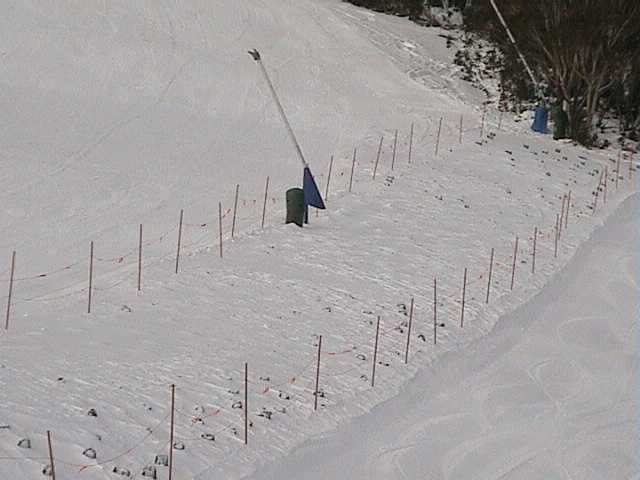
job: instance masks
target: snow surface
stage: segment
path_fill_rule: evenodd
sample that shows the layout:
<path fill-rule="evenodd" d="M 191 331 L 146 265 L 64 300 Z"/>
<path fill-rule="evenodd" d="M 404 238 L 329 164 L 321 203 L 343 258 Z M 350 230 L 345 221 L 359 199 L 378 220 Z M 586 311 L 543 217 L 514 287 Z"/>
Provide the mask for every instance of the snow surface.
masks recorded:
<path fill-rule="evenodd" d="M 18 251 L 9 330 L 0 332 L 0 479 L 40 478 L 47 462 L 46 431 L 51 429 L 59 478 L 112 479 L 114 467 L 130 470 L 134 479 L 160 453 L 168 453 L 169 384 L 176 383 L 176 438 L 186 449 L 175 451 L 175 479 L 239 478 L 284 455 L 310 437 L 332 429 L 398 393 L 415 374 L 491 332 L 498 319 L 537 294 L 611 212 L 634 191 L 625 160 L 616 189 L 613 157 L 550 141 L 489 110 L 481 128 L 480 94 L 459 80 L 439 32 L 332 0 L 114 1 L 13 1 L 0 4 L 0 173 L 6 187 L 0 192 L 0 250 L 8 263 L 0 268 L 0 284 L 8 290 L 10 252 Z M 329 156 L 335 155 L 327 212 L 312 216 L 308 229 L 282 225 L 284 190 L 301 182 L 301 171 L 261 76 L 246 50 L 259 47 L 322 190 L 326 185 Z M 242 376 L 243 362 L 250 363 L 249 448 L 242 446 Z M 568 225 L 554 259 L 553 228 L 564 194 L 573 193 Z M 323 335 L 320 412 L 312 412 L 317 335 Z M 375 389 L 370 387 L 371 354 L 376 316 L 383 318 Z M 89 241 L 96 245 L 92 314 L 86 314 Z M 409 365 L 402 363 L 410 297 L 416 301 Z M 432 345 L 432 278 L 438 280 L 439 344 Z M 136 293 L 138 224 L 144 227 L 142 293 Z M 465 326 L 458 327 L 463 268 L 470 269 Z M 174 274 L 178 213 L 186 211 L 179 274 Z M 591 208 L 599 176 L 606 164 L 609 176 L 606 206 L 600 191 L 595 216 Z M 236 239 L 229 240 L 235 185 L 241 184 Z M 496 249 L 490 305 L 484 304 L 490 249 Z M 217 203 L 223 203 L 224 259 L 218 258 Z M 535 275 L 530 274 L 533 226 L 540 227 Z M 515 235 L 519 240 L 515 290 L 509 291 Z M 270 177 L 265 230 L 260 229 L 266 175 Z M 378 176 L 371 179 L 380 135 L 385 135 Z M 354 146 L 357 157 L 352 193 L 347 192 Z M 391 170 L 393 137 L 400 130 L 395 167 Z M 408 135 L 411 122 L 416 126 L 410 165 Z M 439 119 L 443 118 L 439 155 L 434 155 Z M 16 447 L 21 437 L 32 440 L 32 450 Z M 81 455 L 87 447 L 97 450 L 95 461 Z M 167 467 L 158 467 L 158 479 L 167 479 Z M 463 142 L 457 128 L 463 115 Z"/>
<path fill-rule="evenodd" d="M 484 479 L 639 479 L 637 422 L 638 402 L 637 257 L 630 245 L 638 245 L 637 196 L 629 200 L 578 251 L 569 264 L 542 291 L 523 306 L 501 318 L 491 334 L 447 355 L 421 372 L 394 398 L 332 434 L 310 441 L 279 464 L 267 469 L 259 469 L 251 480 L 294 478 L 315 479 Z"/>

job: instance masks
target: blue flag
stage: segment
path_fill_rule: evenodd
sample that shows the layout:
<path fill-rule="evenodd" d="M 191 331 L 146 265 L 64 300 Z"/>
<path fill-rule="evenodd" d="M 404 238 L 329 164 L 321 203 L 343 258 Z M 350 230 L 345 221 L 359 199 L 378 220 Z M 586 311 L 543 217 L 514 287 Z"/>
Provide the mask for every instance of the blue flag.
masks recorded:
<path fill-rule="evenodd" d="M 304 168 L 303 182 L 304 200 L 306 206 L 311 206 L 315 207 L 319 209 L 324 209 L 326 208 L 313 176 L 310 171 L 309 166 Z"/>
<path fill-rule="evenodd" d="M 548 121 L 548 110 L 543 104 L 539 104 L 535 110 L 534 121 L 532 126 L 532 130 L 536 132 L 546 134 L 548 131 L 547 127 Z"/>

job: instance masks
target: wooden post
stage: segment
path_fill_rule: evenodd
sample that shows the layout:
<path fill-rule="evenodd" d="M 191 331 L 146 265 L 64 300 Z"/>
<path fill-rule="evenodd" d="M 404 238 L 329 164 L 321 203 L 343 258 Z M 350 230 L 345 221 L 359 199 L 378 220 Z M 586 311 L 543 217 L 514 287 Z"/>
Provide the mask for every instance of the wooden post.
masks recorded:
<path fill-rule="evenodd" d="M 489 301 L 490 295 L 490 289 L 492 276 L 493 262 L 494 258 L 494 254 L 495 252 L 493 247 L 491 250 L 490 267 L 488 277 L 487 287 L 486 298 L 486 302 L 488 305 Z"/>
<path fill-rule="evenodd" d="M 485 106 L 483 111 L 481 123 L 481 139 L 485 138 L 484 137 L 485 120 L 486 114 L 486 106 Z"/>
<path fill-rule="evenodd" d="M 604 179 L 604 184 L 603 199 L 603 203 L 606 204 L 607 202 L 607 194 L 608 174 L 608 166 L 605 166 Z"/>
<path fill-rule="evenodd" d="M 517 235 L 515 238 L 515 244 L 514 253 L 513 264 L 512 269 L 511 284 L 510 290 L 513 290 L 514 286 L 515 274 L 517 258 L 518 246 L 518 242 L 519 240 Z"/>
<path fill-rule="evenodd" d="M 175 273 L 177 274 L 179 270 L 179 261 L 181 245 L 182 233 L 183 222 L 184 216 L 184 211 L 182 208 L 180 212 L 179 222 L 179 226 L 177 244 L 177 249 L 175 267 Z"/>
<path fill-rule="evenodd" d="M 412 321 L 414 309 L 414 299 L 412 296 L 410 304 L 409 321 L 408 326 L 407 337 L 405 353 L 405 364 L 409 363 L 408 362 L 409 350 L 410 344 L 410 340 L 412 325 Z"/>
<path fill-rule="evenodd" d="M 503 117 L 503 112 L 501 108 L 499 111 L 499 117 L 498 130 L 501 130 L 502 121 Z"/>
<path fill-rule="evenodd" d="M 50 461 L 51 471 L 52 480 L 56 480 L 55 466 L 54 461 L 53 450 L 52 446 L 51 433 L 48 429 L 47 432 L 47 437 L 49 456 Z"/>
<path fill-rule="evenodd" d="M 87 313 L 91 314 L 92 300 L 92 294 L 93 272 L 94 246 L 94 242 L 92 240 L 90 243 L 89 273 L 88 297 L 88 304 Z"/>
<path fill-rule="evenodd" d="M 413 137 L 414 135 L 414 124 L 413 122 L 411 123 L 410 132 L 409 147 L 408 162 L 410 165 L 412 158 Z"/>
<path fill-rule="evenodd" d="M 618 155 L 618 158 L 616 164 L 616 183 L 615 181 L 616 191 L 618 188 L 620 172 L 620 155 Z"/>
<path fill-rule="evenodd" d="M 240 185 L 238 183 L 236 186 L 234 204 L 232 221 L 231 236 L 232 240 L 234 238 L 236 222 L 237 215 L 237 211 L 239 195 L 239 189 Z"/>
<path fill-rule="evenodd" d="M 173 461 L 174 439 L 174 427 L 175 405 L 175 386 L 173 383 L 171 386 L 171 403 L 170 426 L 170 433 L 169 456 L 169 474 L 168 476 L 169 480 L 172 480 L 173 474 Z"/>
<path fill-rule="evenodd" d="M 249 363 L 245 362 L 244 369 L 244 444 L 248 446 L 248 385 L 248 364 Z"/>
<path fill-rule="evenodd" d="M 460 145 L 462 143 L 463 127 L 463 116 L 461 113 L 460 117 L 459 128 L 459 141 Z"/>
<path fill-rule="evenodd" d="M 444 118 L 440 117 L 438 130 L 437 135 L 436 145 L 435 150 L 435 156 L 437 156 L 438 155 L 440 139 L 442 125 L 443 119 Z"/>
<path fill-rule="evenodd" d="M 10 275 L 9 288 L 6 311 L 5 324 L 5 330 L 8 330 L 9 326 L 10 311 L 11 305 L 13 287 L 15 267 L 16 252 L 13 250 L 12 254 Z"/>
<path fill-rule="evenodd" d="M 330 159 L 329 167 L 326 185 L 325 190 L 325 199 L 324 197 L 325 202 L 326 202 L 328 198 L 330 182 L 332 170 L 332 168 L 334 160 L 334 156 L 332 155 Z"/>
<path fill-rule="evenodd" d="M 377 357 L 378 342 L 380 322 L 380 316 L 378 316 L 377 319 L 376 333 L 375 337 L 373 357 L 372 374 L 371 382 L 371 386 L 374 387 L 375 383 L 375 377 Z"/>
<path fill-rule="evenodd" d="M 219 254 L 220 258 L 223 258 L 223 237 L 222 218 L 222 206 L 220 201 L 219 203 Z"/>
<path fill-rule="evenodd" d="M 534 227 L 533 248 L 532 270 L 532 274 L 535 274 L 535 268 L 536 254 L 536 250 L 538 231 L 538 226 Z"/>
<path fill-rule="evenodd" d="M 143 234 L 143 225 L 140 223 L 139 228 L 138 261 L 138 269 L 137 288 L 138 292 L 141 291 L 142 266 L 142 256 Z"/>
<path fill-rule="evenodd" d="M 571 196 L 572 192 L 570 189 L 567 198 L 567 203 L 565 215 L 565 231 L 568 227 L 569 212 L 571 201 Z"/>
<path fill-rule="evenodd" d="M 392 160 L 391 169 L 393 172 L 395 163 L 396 155 L 397 144 L 398 134 L 398 130 L 396 129 L 395 131 L 393 147 Z"/>
<path fill-rule="evenodd" d="M 354 148 L 352 163 L 350 176 L 349 187 L 349 192 L 352 192 L 352 188 L 354 172 L 355 168 L 357 152 L 357 148 Z"/>
<path fill-rule="evenodd" d="M 269 180 L 269 176 L 267 176 L 266 179 L 265 192 L 263 206 L 262 219 L 261 224 L 261 228 L 264 229 L 267 201 L 268 196 Z"/>
<path fill-rule="evenodd" d="M 467 269 L 466 266 L 464 270 L 463 283 L 462 293 L 461 312 L 461 320 L 460 325 L 462 329 L 464 322 L 465 304 L 466 300 L 466 296 L 467 276 Z"/>
<path fill-rule="evenodd" d="M 558 228 L 559 222 L 559 214 L 556 214 L 556 219 L 554 241 L 554 258 L 557 258 L 558 245 L 559 233 L 559 226 Z"/>
<path fill-rule="evenodd" d="M 437 282 L 436 278 L 434 278 L 433 289 L 433 335 L 434 345 L 438 344 L 437 343 Z"/>
<path fill-rule="evenodd" d="M 314 411 L 317 411 L 319 391 L 319 382 L 320 366 L 321 354 L 322 338 L 321 334 L 319 337 L 317 357 L 316 380 L 315 384 L 314 401 Z"/>

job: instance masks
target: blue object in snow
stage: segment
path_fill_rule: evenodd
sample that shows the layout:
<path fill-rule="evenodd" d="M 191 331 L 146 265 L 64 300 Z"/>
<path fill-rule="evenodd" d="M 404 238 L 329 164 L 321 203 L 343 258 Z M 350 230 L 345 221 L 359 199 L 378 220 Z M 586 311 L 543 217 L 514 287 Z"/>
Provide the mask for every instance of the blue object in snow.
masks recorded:
<path fill-rule="evenodd" d="M 532 130 L 536 132 L 545 134 L 548 133 L 547 125 L 548 123 L 548 110 L 543 104 L 539 104 L 535 110 L 534 121 L 532 126 Z"/>
<path fill-rule="evenodd" d="M 309 166 L 304 168 L 303 182 L 303 186 L 305 206 L 311 206 L 315 207 L 319 209 L 324 209 L 326 208 L 313 176 L 310 171 Z"/>

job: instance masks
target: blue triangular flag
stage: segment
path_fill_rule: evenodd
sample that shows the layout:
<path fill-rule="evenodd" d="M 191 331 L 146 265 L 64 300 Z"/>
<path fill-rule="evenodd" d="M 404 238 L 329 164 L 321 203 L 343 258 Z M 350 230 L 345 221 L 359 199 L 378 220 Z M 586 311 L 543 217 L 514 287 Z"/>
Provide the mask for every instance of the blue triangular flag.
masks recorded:
<path fill-rule="evenodd" d="M 304 167 L 303 183 L 303 187 L 305 204 L 311 206 L 315 207 L 319 209 L 324 209 L 326 208 L 313 176 L 310 171 L 309 167 Z"/>
<path fill-rule="evenodd" d="M 535 109 L 534 121 L 532 126 L 532 130 L 536 132 L 546 134 L 548 131 L 547 127 L 548 121 L 548 110 L 544 105 L 540 104 Z"/>

